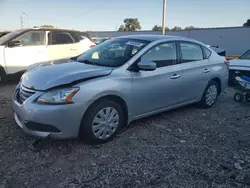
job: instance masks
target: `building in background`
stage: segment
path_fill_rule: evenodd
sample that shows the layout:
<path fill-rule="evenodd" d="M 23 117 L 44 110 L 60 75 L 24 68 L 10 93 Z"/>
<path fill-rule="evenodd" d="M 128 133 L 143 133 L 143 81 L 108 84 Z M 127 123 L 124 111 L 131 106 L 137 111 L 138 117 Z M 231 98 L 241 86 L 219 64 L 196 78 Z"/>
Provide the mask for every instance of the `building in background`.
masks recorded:
<path fill-rule="evenodd" d="M 227 27 L 223 28 L 212 28 L 196 29 L 176 31 L 167 31 L 166 34 L 167 35 L 181 36 L 195 39 L 201 41 L 206 44 L 212 46 L 217 46 L 217 47 L 225 49 L 228 55 L 240 55 L 246 51 L 250 49 L 250 27 Z M 160 31 L 142 31 L 128 32 L 106 31 L 99 31 L 94 32 L 89 32 L 90 37 L 117 37 L 127 35 L 150 34 L 155 34 L 160 35 L 163 33 Z"/>

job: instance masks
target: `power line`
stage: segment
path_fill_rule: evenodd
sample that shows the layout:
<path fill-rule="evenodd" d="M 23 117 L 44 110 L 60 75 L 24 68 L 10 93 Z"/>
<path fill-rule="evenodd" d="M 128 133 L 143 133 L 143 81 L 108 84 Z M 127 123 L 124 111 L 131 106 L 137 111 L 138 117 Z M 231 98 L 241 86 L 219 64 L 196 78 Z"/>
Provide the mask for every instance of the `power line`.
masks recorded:
<path fill-rule="evenodd" d="M 97 6 L 84 13 L 84 17 L 87 13 L 88 14 L 94 11 L 103 5 L 109 2 L 111 0 L 107 0 L 103 2 Z"/>

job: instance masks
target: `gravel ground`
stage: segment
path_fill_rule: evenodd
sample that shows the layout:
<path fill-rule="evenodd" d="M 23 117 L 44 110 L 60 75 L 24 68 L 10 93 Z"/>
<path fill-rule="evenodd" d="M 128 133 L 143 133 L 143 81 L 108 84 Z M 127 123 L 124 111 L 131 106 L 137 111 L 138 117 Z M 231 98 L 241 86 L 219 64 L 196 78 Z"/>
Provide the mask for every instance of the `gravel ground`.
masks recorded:
<path fill-rule="evenodd" d="M 250 105 L 245 103 L 239 104 L 233 101 L 234 89 L 228 89 L 227 93 L 223 93 L 214 107 L 206 110 L 200 109 L 193 105 L 168 112 L 137 121 L 131 124 L 127 130 L 119 135 L 112 141 L 103 145 L 97 146 L 86 145 L 80 140 L 55 141 L 51 140 L 44 140 L 38 147 L 38 151 L 32 151 L 29 147 L 33 140 L 22 132 L 13 120 L 11 108 L 11 95 L 15 84 L 0 85 L 0 187 L 10 187 L 17 188 L 28 187 L 43 188 L 108 187 L 155 187 L 159 188 L 174 187 L 215 187 L 223 188 L 250 187 Z"/>

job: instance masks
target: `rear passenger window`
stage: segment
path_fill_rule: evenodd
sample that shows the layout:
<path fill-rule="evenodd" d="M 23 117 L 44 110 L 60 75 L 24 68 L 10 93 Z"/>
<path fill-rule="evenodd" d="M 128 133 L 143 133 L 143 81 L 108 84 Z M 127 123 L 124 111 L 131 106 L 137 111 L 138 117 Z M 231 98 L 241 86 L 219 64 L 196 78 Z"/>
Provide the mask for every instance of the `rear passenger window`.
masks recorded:
<path fill-rule="evenodd" d="M 67 44 L 75 43 L 75 41 L 73 37 L 71 36 L 69 32 L 59 31 L 53 31 L 52 33 L 52 37 L 50 41 L 50 44 L 54 45 Z M 51 37 L 51 35 L 48 36 Z"/>
<path fill-rule="evenodd" d="M 157 68 L 162 67 L 169 66 L 175 64 L 176 62 L 177 57 L 176 52 L 176 46 L 174 42 L 170 42 L 172 43 L 167 43 L 158 45 L 152 48 L 140 58 L 143 60 L 150 60 L 156 63 L 157 67 Z"/>
<path fill-rule="evenodd" d="M 195 61 L 203 60 L 203 52 L 201 46 L 197 44 L 192 43 L 180 42 L 180 47 L 182 59 L 182 63 L 190 62 Z"/>
<path fill-rule="evenodd" d="M 211 56 L 211 51 L 208 49 L 204 47 L 203 49 L 204 51 L 204 58 L 207 59 Z"/>
<path fill-rule="evenodd" d="M 80 40 L 80 39 L 77 34 L 76 32 L 70 32 L 70 33 L 73 38 L 75 42 L 79 42 Z"/>

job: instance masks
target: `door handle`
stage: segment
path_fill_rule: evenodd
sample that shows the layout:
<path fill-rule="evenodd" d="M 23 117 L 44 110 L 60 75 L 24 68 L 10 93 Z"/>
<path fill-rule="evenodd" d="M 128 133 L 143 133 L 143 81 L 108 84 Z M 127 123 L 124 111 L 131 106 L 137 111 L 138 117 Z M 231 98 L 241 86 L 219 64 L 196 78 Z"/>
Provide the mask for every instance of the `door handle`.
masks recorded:
<path fill-rule="evenodd" d="M 176 79 L 182 77 L 179 75 L 175 74 L 170 77 L 172 79 Z"/>
<path fill-rule="evenodd" d="M 76 51 L 78 49 L 69 49 L 72 51 Z"/>
<path fill-rule="evenodd" d="M 212 70 L 208 69 L 206 69 L 202 72 L 207 73 L 211 71 Z"/>

